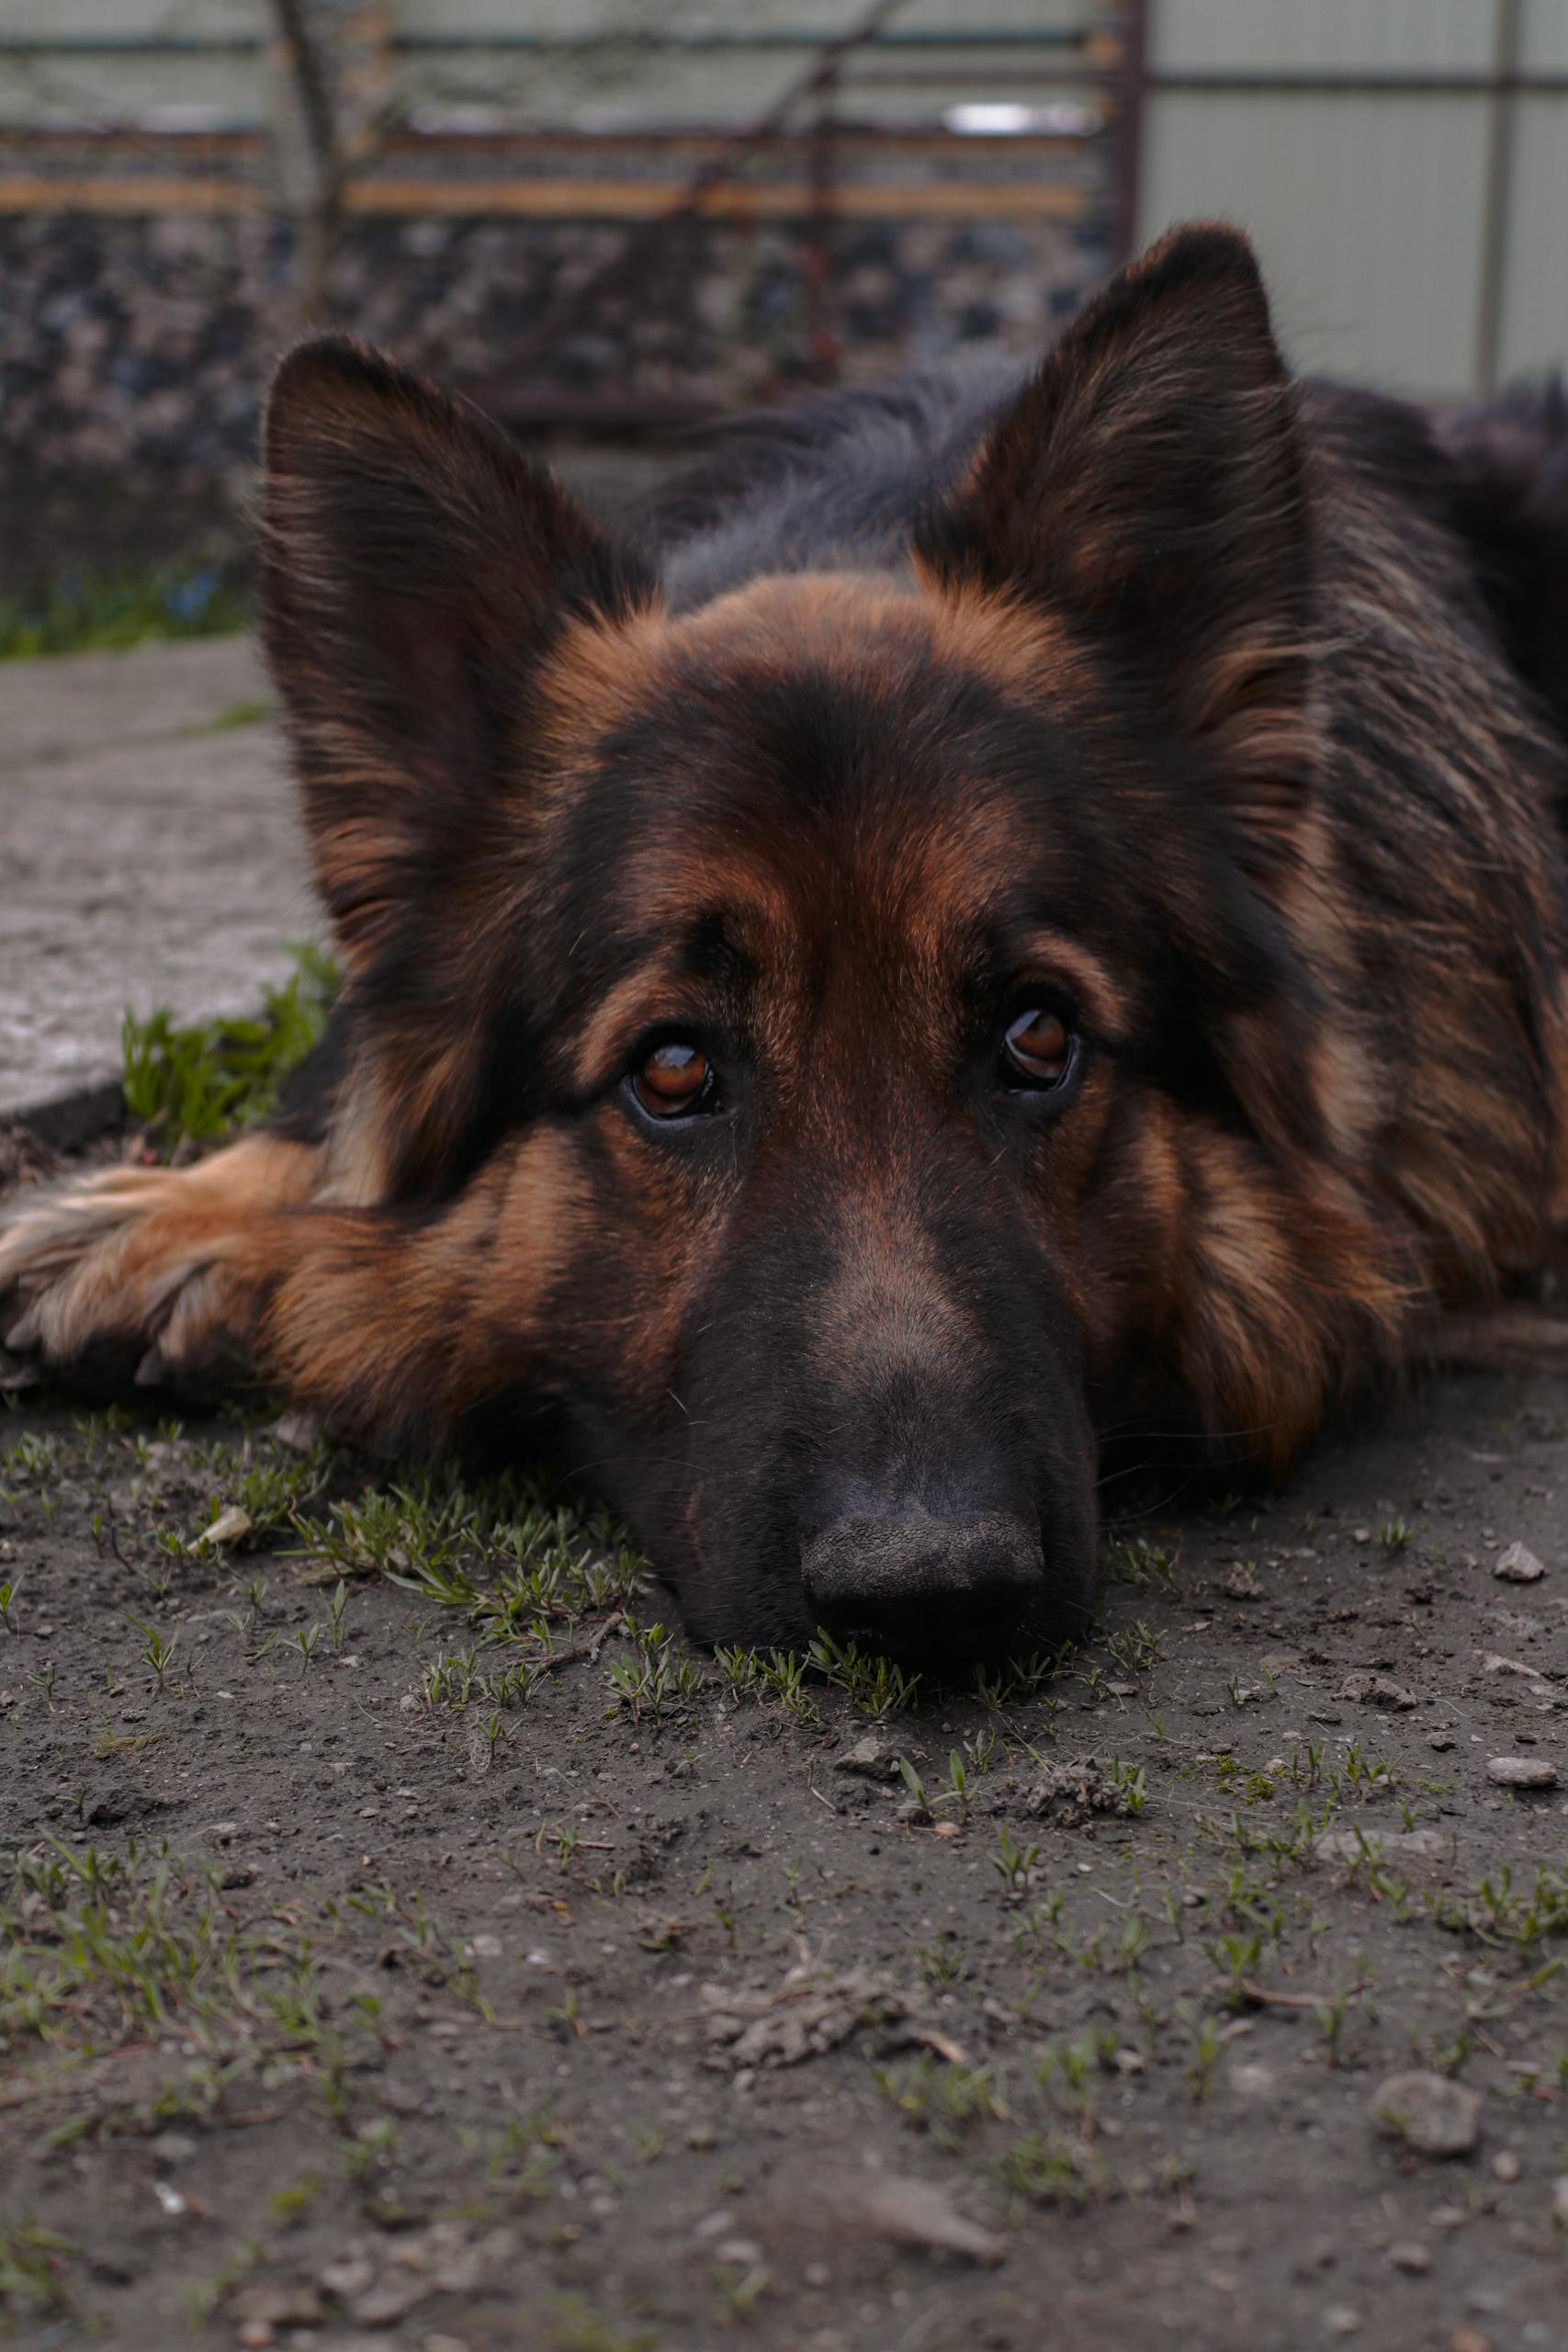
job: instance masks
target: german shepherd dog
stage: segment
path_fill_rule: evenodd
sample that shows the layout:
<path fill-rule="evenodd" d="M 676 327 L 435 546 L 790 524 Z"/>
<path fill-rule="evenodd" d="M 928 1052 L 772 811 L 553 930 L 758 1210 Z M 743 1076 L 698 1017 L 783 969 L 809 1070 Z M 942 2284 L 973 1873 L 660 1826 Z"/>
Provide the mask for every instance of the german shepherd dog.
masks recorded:
<path fill-rule="evenodd" d="M 615 546 L 485 417 L 346 340 L 310 341 L 283 360 L 265 416 L 262 617 L 345 985 L 328 1036 L 283 1117 L 190 1169 L 100 1173 L 21 1208 L 0 1246 L 9 1343 L 65 1374 L 108 1355 L 182 1384 L 238 1355 L 336 1430 L 399 1448 L 473 1439 L 551 1450 L 626 1513 L 701 1639 L 802 1645 L 818 1624 L 916 1658 L 964 1659 L 1070 1634 L 1091 1603 L 1101 1446 L 1119 1430 L 1188 1428 L 1277 1471 L 1349 1390 L 1430 1349 L 1439 1315 L 1547 1261 L 1568 1202 L 1564 828 L 1568 707 L 1568 431 L 1552 393 L 1450 417 L 1288 377 L 1250 247 L 1224 225 L 1179 230 L 1112 281 L 1036 368 L 839 396 L 754 432 L 634 546 Z"/>

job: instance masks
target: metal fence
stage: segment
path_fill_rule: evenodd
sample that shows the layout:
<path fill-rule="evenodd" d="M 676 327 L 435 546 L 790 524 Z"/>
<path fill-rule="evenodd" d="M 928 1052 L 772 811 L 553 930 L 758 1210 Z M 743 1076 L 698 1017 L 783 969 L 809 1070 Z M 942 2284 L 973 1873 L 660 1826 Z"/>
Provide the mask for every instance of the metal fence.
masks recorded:
<path fill-rule="evenodd" d="M 1147 238 L 1171 219 L 1221 213 L 1243 221 L 1258 243 L 1289 342 L 1306 365 L 1426 392 L 1461 392 L 1568 361 L 1568 6 L 1561 0 L 1153 0 L 1141 83 L 1138 232 Z"/>
<path fill-rule="evenodd" d="M 949 0 L 751 0 L 716 11 L 688 0 L 313 0 L 310 14 L 333 54 L 344 215 L 624 223 L 623 274 L 668 230 L 693 219 L 796 223 L 818 373 L 831 374 L 840 338 L 834 262 L 841 224 L 870 221 L 1061 222 L 1113 260 L 1176 219 L 1218 213 L 1243 220 L 1258 239 L 1288 341 L 1303 363 L 1428 392 L 1460 392 L 1568 359 L 1568 0 L 991 0 L 971 24 Z M 9 0 L 0 18 L 0 213 L 65 209 L 104 213 L 265 211 L 290 199 L 302 146 L 284 0 Z"/>

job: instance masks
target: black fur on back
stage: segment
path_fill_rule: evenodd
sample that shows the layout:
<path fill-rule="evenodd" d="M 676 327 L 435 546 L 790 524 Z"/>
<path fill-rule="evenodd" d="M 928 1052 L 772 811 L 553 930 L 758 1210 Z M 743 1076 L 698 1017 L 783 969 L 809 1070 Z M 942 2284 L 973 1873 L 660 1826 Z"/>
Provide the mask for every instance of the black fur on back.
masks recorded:
<path fill-rule="evenodd" d="M 916 520 L 953 481 L 993 419 L 1026 379 L 1034 362 L 995 356 L 911 372 L 881 388 L 831 391 L 792 407 L 764 411 L 717 428 L 706 457 L 647 506 L 637 519 L 639 535 L 660 567 L 666 600 L 673 610 L 688 610 L 763 574 L 809 570 L 896 570 L 906 561 Z"/>
<path fill-rule="evenodd" d="M 1509 658 L 1547 707 L 1559 731 L 1568 737 L 1568 396 L 1556 375 L 1538 383 L 1516 385 L 1484 403 L 1440 413 L 1434 420 L 1436 440 L 1450 460 L 1452 519 L 1472 549 L 1480 586 L 1492 607 Z"/>

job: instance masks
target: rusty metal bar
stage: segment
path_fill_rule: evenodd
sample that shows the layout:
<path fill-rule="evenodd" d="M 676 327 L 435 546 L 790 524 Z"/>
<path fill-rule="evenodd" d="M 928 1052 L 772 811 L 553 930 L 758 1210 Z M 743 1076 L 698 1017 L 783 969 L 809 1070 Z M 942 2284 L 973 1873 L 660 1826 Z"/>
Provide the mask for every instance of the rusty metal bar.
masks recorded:
<path fill-rule="evenodd" d="M 1568 74 L 1519 71 L 1500 76 L 1495 73 L 1388 74 L 1355 71 L 1233 71 L 1147 67 L 1142 81 L 1146 93 L 1178 91 L 1196 95 L 1443 96 L 1506 94 L 1568 96 Z M 1066 87 L 1087 85 L 1113 90 L 1123 75 L 1121 63 L 1102 64 L 1066 61 L 1059 64 L 1012 61 L 1006 67 L 1009 83 Z M 951 70 L 916 67 L 857 73 L 847 88 L 899 87 L 952 89 L 953 77 Z"/>
<path fill-rule="evenodd" d="M 670 187 L 664 181 L 596 180 L 581 177 L 525 179 L 395 177 L 374 175 L 350 181 L 344 197 L 344 211 L 357 216 L 510 218 L 620 220 L 650 227 L 670 220 Z M 246 213 L 275 209 L 271 194 L 254 181 L 201 175 L 0 174 L 0 212 L 168 213 Z M 931 180 L 838 185 L 833 195 L 837 217 L 892 220 L 934 217 L 970 220 L 1018 218 L 1082 220 L 1095 208 L 1091 191 L 1061 185 L 1013 182 L 948 182 Z M 682 219 L 813 220 L 816 199 L 808 184 L 716 185 L 681 212 Z"/>
<path fill-rule="evenodd" d="M 835 104 L 839 86 L 836 69 L 822 84 L 818 95 L 818 109 L 810 133 L 809 171 L 811 203 L 809 231 L 803 254 L 807 366 L 814 381 L 829 383 L 837 374 L 840 346 L 834 328 L 831 289 L 835 232 L 835 187 L 837 176 Z"/>
<path fill-rule="evenodd" d="M 1122 50 L 1113 137 L 1111 225 L 1111 258 L 1118 266 L 1129 260 L 1136 250 L 1145 100 L 1148 83 L 1147 43 L 1148 23 L 1147 0 L 1127 0 L 1122 21 Z"/>
<path fill-rule="evenodd" d="M 1489 118 L 1477 308 L 1475 370 L 1479 389 L 1490 392 L 1498 379 L 1504 297 L 1512 210 L 1517 97 L 1510 85 L 1517 78 L 1521 36 L 1521 0 L 1496 0 L 1495 63 L 1495 76 Z"/>

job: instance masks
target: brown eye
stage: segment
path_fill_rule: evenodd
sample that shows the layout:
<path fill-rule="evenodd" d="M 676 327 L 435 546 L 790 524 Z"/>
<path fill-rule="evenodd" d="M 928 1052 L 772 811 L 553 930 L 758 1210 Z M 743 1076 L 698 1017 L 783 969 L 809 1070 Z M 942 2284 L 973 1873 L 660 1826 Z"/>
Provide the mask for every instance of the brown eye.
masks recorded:
<path fill-rule="evenodd" d="M 1016 1088 L 1020 1077 L 1032 1087 L 1050 1088 L 1062 1083 L 1073 1058 L 1073 1037 L 1064 1019 L 1046 1007 L 1027 1008 L 1011 1022 L 1005 1032 L 1004 1082 Z"/>
<path fill-rule="evenodd" d="M 670 1119 L 716 1107 L 716 1091 L 711 1065 L 699 1047 L 690 1042 L 677 1039 L 662 1044 L 647 1056 L 632 1073 L 631 1086 L 641 1109 L 655 1118 Z"/>

